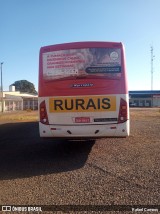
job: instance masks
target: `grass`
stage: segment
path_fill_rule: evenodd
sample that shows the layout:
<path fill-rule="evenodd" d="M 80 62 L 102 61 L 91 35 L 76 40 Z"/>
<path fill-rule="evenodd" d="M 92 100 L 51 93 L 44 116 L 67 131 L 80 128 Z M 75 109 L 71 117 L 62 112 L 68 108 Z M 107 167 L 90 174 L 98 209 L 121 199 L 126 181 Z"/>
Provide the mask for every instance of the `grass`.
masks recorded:
<path fill-rule="evenodd" d="M 16 122 L 38 121 L 38 111 L 31 111 L 28 110 L 24 111 L 20 111 L 8 112 L 0 113 L 0 123 L 7 122 Z M 152 118 L 157 117 L 155 118 L 160 118 L 160 109 L 158 108 L 145 108 L 147 109 L 141 108 L 136 108 L 138 109 L 133 108 L 131 109 L 130 110 L 130 114 L 131 118 L 138 117 L 139 119 L 143 119 L 145 118 L 146 120 Z"/>
<path fill-rule="evenodd" d="M 38 111 L 17 111 L 13 112 L 8 112 L 0 113 L 0 122 L 1 122 L 5 121 L 4 122 L 8 121 L 6 122 L 23 121 L 38 121 Z"/>

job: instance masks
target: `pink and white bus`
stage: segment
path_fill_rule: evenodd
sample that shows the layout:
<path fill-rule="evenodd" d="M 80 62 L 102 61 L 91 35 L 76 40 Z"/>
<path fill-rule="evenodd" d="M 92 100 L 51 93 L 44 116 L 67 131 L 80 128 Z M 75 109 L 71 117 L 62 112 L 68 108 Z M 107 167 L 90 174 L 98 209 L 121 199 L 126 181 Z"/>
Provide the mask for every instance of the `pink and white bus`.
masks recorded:
<path fill-rule="evenodd" d="M 129 102 L 125 58 L 124 47 L 122 43 L 112 42 L 76 42 L 74 43 L 70 43 L 60 44 L 43 47 L 40 49 L 39 66 L 39 128 L 41 137 L 81 138 L 114 137 L 125 137 L 129 135 L 130 128 L 129 121 Z"/>

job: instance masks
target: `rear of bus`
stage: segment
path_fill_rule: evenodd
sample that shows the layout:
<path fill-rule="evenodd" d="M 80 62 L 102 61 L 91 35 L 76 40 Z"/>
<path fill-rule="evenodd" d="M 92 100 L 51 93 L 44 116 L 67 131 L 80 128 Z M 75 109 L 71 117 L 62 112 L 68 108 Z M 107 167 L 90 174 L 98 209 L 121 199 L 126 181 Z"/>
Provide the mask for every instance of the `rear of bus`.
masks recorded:
<path fill-rule="evenodd" d="M 128 93 L 124 49 L 122 43 L 108 42 L 76 42 L 43 47 L 40 49 L 39 72 L 39 128 L 41 137 L 81 138 L 116 137 L 125 137 L 129 135 L 130 126 L 129 125 L 129 116 Z"/>

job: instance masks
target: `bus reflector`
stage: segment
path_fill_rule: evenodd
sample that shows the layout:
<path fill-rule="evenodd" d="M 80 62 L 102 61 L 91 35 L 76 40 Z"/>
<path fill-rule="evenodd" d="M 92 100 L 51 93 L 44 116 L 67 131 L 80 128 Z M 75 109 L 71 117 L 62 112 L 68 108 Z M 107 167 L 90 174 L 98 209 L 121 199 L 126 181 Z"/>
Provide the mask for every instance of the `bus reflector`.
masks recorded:
<path fill-rule="evenodd" d="M 60 128 L 53 128 L 53 127 L 49 129 L 52 131 L 58 131 L 62 129 Z"/>
<path fill-rule="evenodd" d="M 51 130 L 58 130 L 55 128 L 51 128 Z"/>
<path fill-rule="evenodd" d="M 47 114 L 45 101 L 44 101 L 40 103 L 40 122 L 46 125 L 49 125 L 48 116 Z"/>
<path fill-rule="evenodd" d="M 119 114 L 118 119 L 118 123 L 122 123 L 127 121 L 127 102 L 123 99 L 121 97 L 120 103 Z"/>
<path fill-rule="evenodd" d="M 110 129 L 116 129 L 118 127 L 110 127 Z"/>

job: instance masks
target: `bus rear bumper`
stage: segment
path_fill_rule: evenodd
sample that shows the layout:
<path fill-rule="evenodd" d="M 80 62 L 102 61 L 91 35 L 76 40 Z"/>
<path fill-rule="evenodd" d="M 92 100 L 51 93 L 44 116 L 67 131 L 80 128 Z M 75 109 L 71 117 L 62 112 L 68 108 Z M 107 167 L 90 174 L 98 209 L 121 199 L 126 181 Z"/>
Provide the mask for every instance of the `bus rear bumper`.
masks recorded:
<path fill-rule="evenodd" d="M 50 137 L 55 138 L 59 137 L 66 138 L 73 138 L 82 137 L 86 138 L 91 137 L 97 138 L 102 137 L 125 137 L 129 136 L 129 132 L 130 128 L 129 125 L 129 121 L 124 122 L 126 123 L 116 124 L 112 124 L 92 125 L 75 125 L 77 126 L 69 125 L 66 126 L 62 125 L 45 125 L 40 122 L 39 121 L 39 125 L 40 137 Z"/>

